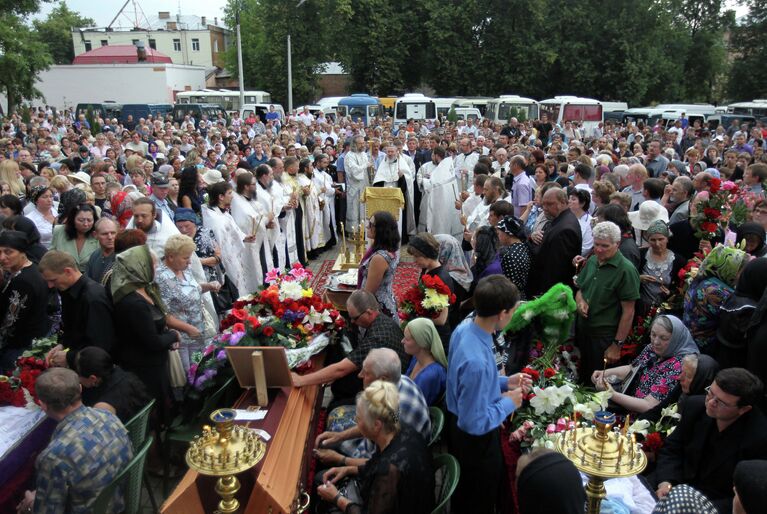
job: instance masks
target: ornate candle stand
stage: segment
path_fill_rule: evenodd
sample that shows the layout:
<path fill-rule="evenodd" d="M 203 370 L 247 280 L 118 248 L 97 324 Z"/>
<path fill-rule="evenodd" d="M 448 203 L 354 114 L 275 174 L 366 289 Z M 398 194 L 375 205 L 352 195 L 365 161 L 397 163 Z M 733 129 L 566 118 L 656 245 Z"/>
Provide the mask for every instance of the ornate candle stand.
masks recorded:
<path fill-rule="evenodd" d="M 603 411 L 595 413 L 594 426 L 588 426 L 584 423 L 571 423 L 567 430 L 560 433 L 556 445 L 556 449 L 574 463 L 577 468 L 590 478 L 586 487 L 587 501 L 587 513 L 592 514 L 599 514 L 601 502 L 606 496 L 605 480 L 613 478 L 633 476 L 643 471 L 647 464 L 646 456 L 641 450 L 641 444 L 636 443 L 634 435 L 627 432 L 627 424 L 621 430 L 616 427 L 611 432 L 611 428 L 615 423 L 615 414 Z"/>
<path fill-rule="evenodd" d="M 187 466 L 203 475 L 219 477 L 214 490 L 222 498 L 218 505 L 217 513 L 231 514 L 239 510 L 239 503 L 235 496 L 241 485 L 235 475 L 248 469 L 259 463 L 266 453 L 266 444 L 253 430 L 234 424 L 236 412 L 232 409 L 218 409 L 209 416 L 215 427 L 203 426 L 202 434 L 194 438 L 186 454 Z"/>

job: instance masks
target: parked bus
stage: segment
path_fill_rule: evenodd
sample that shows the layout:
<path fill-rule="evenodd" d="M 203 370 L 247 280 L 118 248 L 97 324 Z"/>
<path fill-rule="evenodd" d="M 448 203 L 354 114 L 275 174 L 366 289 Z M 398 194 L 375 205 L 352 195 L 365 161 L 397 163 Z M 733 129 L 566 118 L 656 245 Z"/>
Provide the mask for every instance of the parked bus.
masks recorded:
<path fill-rule="evenodd" d="M 488 102 L 484 116 L 492 122 L 506 124 L 515 112 L 517 117 L 525 120 L 538 118 L 539 108 L 539 104 L 536 100 L 516 95 L 503 95 L 498 98 L 493 99 Z"/>
<path fill-rule="evenodd" d="M 339 116 L 343 116 L 346 114 L 338 114 L 338 102 L 345 97 L 338 96 L 336 97 L 325 97 L 318 100 L 317 103 L 321 108 L 324 114 L 332 116 L 334 119 L 337 115 Z"/>
<path fill-rule="evenodd" d="M 433 98 L 436 107 L 437 113 L 437 117 L 442 118 L 447 118 L 449 112 L 453 103 L 457 100 L 454 98 Z"/>
<path fill-rule="evenodd" d="M 727 105 L 726 111 L 728 114 L 745 115 L 752 116 L 757 119 L 767 117 L 767 99 L 756 99 L 751 102 L 740 102 Z"/>
<path fill-rule="evenodd" d="M 464 107 L 469 108 L 477 108 L 483 116 L 487 108 L 488 103 L 493 100 L 493 98 L 487 97 L 464 97 L 460 98 L 456 98 L 452 105 L 453 107 L 458 108 Z"/>
<path fill-rule="evenodd" d="M 119 118 L 122 108 L 122 104 L 118 104 L 113 102 L 105 102 L 103 103 L 83 103 L 77 104 L 76 108 L 75 117 L 79 116 L 81 114 L 87 116 L 89 109 L 94 116 L 100 117 L 106 120 L 108 118 L 110 119 Z"/>
<path fill-rule="evenodd" d="M 383 108 L 384 112 L 386 112 L 389 116 L 394 117 L 394 107 L 397 100 L 397 97 L 392 96 L 382 97 L 379 96 L 378 98 Z"/>
<path fill-rule="evenodd" d="M 233 113 L 241 110 L 239 91 L 233 90 L 222 90 L 205 89 L 197 91 L 187 91 L 176 93 L 176 103 L 181 104 L 219 104 L 229 113 Z M 244 93 L 244 104 L 271 104 L 271 96 L 268 92 L 262 91 L 249 91 L 247 89 Z"/>
<path fill-rule="evenodd" d="M 588 133 L 597 128 L 598 124 L 604 122 L 603 110 L 601 102 L 594 99 L 571 96 L 557 96 L 551 99 L 542 100 L 540 103 L 540 113 L 541 117 L 546 113 L 550 122 L 559 124 L 562 127 L 566 121 L 578 121 Z"/>
<path fill-rule="evenodd" d="M 166 115 L 171 113 L 173 109 L 173 104 L 123 104 L 119 120 L 122 123 L 126 123 L 129 115 L 132 116 L 133 121 L 137 122 L 142 118 L 146 119 L 150 114 L 155 119 L 164 120 Z"/>
<path fill-rule="evenodd" d="M 208 120 L 213 121 L 217 120 L 221 114 L 226 119 L 226 113 L 222 106 L 217 104 L 175 104 L 173 110 L 173 121 L 177 123 L 183 123 L 185 116 L 189 115 L 193 117 L 195 121 L 195 127 L 198 127 L 203 115 L 206 115 Z"/>
<path fill-rule="evenodd" d="M 436 104 L 432 99 L 419 93 L 408 93 L 396 100 L 394 110 L 394 125 L 405 124 L 409 119 L 420 120 L 435 120 L 437 116 L 436 113 Z"/>
<path fill-rule="evenodd" d="M 367 126 L 372 119 L 383 116 L 383 111 L 382 106 L 378 98 L 363 93 L 361 94 L 353 94 L 350 96 L 342 98 L 338 103 L 338 108 L 343 110 L 350 119 L 355 122 L 361 122 Z"/>

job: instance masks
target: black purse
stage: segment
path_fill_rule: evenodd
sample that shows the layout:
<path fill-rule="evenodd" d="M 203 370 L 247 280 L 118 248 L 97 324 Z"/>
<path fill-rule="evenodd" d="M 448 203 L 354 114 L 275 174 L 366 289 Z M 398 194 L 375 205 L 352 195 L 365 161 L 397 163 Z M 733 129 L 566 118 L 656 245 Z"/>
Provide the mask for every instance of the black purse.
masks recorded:
<path fill-rule="evenodd" d="M 211 295 L 215 310 L 220 315 L 225 313 L 231 309 L 234 302 L 238 299 L 240 295 L 237 288 L 229 277 L 225 275 L 222 287 L 215 293 L 211 291 Z"/>

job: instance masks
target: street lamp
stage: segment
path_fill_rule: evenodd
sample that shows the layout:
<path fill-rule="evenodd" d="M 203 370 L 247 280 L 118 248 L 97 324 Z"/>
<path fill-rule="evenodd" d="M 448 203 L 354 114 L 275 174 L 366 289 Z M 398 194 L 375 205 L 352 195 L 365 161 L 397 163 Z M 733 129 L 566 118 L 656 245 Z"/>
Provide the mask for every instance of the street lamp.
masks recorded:
<path fill-rule="evenodd" d="M 288 84 L 288 115 L 291 115 L 293 111 L 292 78 L 292 58 L 291 37 L 288 32 L 287 39 L 287 68 L 288 78 L 287 76 Z M 296 7 L 297 8 L 302 6 L 307 0 L 300 0 Z"/>
<path fill-rule="evenodd" d="M 239 83 L 239 101 L 240 109 L 242 109 L 244 105 L 244 79 L 242 49 L 241 40 L 240 19 L 240 15 L 242 6 L 241 2 L 237 2 L 235 8 L 236 33 L 237 47 L 237 52 Z"/>

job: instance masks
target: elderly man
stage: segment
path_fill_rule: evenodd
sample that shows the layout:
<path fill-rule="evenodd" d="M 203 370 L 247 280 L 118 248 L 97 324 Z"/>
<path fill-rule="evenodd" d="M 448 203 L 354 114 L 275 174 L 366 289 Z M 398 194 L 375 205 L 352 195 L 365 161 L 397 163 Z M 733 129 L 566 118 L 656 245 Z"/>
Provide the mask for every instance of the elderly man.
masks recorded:
<path fill-rule="evenodd" d="M 152 194 L 148 197 L 155 203 L 156 211 L 161 212 L 162 220 L 167 219 L 172 223 L 174 219 L 176 207 L 168 198 L 168 195 L 170 191 L 170 183 L 168 178 L 161 173 L 154 173 L 151 178 Z"/>
<path fill-rule="evenodd" d="M 635 308 L 635 302 L 639 297 L 639 277 L 636 267 L 618 251 L 621 238 L 620 228 L 614 223 L 608 221 L 599 223 L 593 229 L 594 253 L 587 261 L 577 278 L 577 285 L 580 289 L 576 294 L 577 317 L 576 322 L 576 342 L 581 352 L 580 378 L 586 384 L 594 371 L 603 365 L 603 359 L 610 364 L 617 363 L 620 358 L 620 348 L 630 331 Z"/>
<path fill-rule="evenodd" d="M 634 164 L 629 167 L 626 179 L 629 185 L 622 191 L 631 195 L 631 206 L 629 210 L 636 210 L 641 203 L 645 200 L 643 192 L 643 182 L 648 179 L 648 170 L 641 164 Z"/>
<path fill-rule="evenodd" d="M 446 234 L 457 236 L 463 232 L 458 211 L 454 209 L 452 203 L 457 197 L 460 186 L 456 181 L 452 168 L 452 158 L 447 155 L 443 146 L 436 146 L 431 153 L 431 162 L 422 166 L 418 173 L 419 185 L 423 192 L 424 201 L 422 206 L 421 219 L 423 230 L 435 234 Z"/>
<path fill-rule="evenodd" d="M 754 375 L 743 368 L 729 368 L 720 371 L 706 391 L 706 396 L 690 396 L 685 403 L 680 424 L 667 439 L 659 454 L 655 476 L 657 483 L 657 496 L 664 497 L 676 484 L 686 484 L 698 490 L 709 499 L 720 513 L 731 513 L 733 494 L 733 473 L 738 463 L 745 460 L 767 459 L 767 420 L 760 410 L 756 407 L 763 398 L 763 383 Z"/>
<path fill-rule="evenodd" d="M 109 353 L 116 342 L 112 314 L 112 305 L 103 286 L 79 272 L 75 259 L 68 253 L 52 250 L 44 255 L 39 264 L 40 272 L 50 288 L 58 290 L 61 297 L 62 321 L 62 333 L 56 346 L 48 353 L 47 360 L 52 365 L 73 367 L 78 351 L 86 346 L 99 346 Z"/>
<path fill-rule="evenodd" d="M 508 154 L 507 150 L 503 148 L 499 148 L 495 153 L 496 160 L 492 163 L 492 167 L 493 171 L 492 175 L 501 178 L 505 178 L 505 177 L 509 171 L 510 166 L 510 162 L 508 159 Z"/>
<path fill-rule="evenodd" d="M 24 499 L 17 508 L 19 512 L 83 514 L 93 512 L 93 503 L 101 492 L 115 479 L 120 471 L 129 463 L 132 456 L 131 444 L 126 430 L 115 415 L 105 410 L 86 407 L 81 402 L 81 386 L 78 374 L 70 369 L 53 368 L 40 375 L 36 382 L 35 387 L 43 411 L 58 424 L 47 447 L 41 452 L 36 461 L 36 491 L 26 491 Z M 109 512 L 123 512 L 122 494 L 116 492 Z"/>
<path fill-rule="evenodd" d="M 651 141 L 648 146 L 646 167 L 648 174 L 652 177 L 659 177 L 662 172 L 667 170 L 670 160 L 661 154 L 661 145 L 660 141 Z"/>
<path fill-rule="evenodd" d="M 425 441 L 429 440 L 431 429 L 428 406 L 420 389 L 408 376 L 402 374 L 400 357 L 394 350 L 387 348 L 377 348 L 370 351 L 364 360 L 359 375 L 364 389 L 377 380 L 384 380 L 397 385 L 399 392 L 399 408 L 400 422 L 408 425 L 423 436 Z M 363 466 L 376 450 L 372 441 L 365 439 L 356 424 L 340 432 L 326 431 L 316 437 L 314 454 L 325 464 L 347 466 Z M 328 415 L 332 418 L 337 416 L 332 412 Z M 338 451 L 326 448 L 337 447 Z M 340 407 L 341 410 L 349 407 Z"/>
<path fill-rule="evenodd" d="M 371 350 L 377 348 L 389 348 L 395 351 L 400 358 L 401 369 L 403 373 L 407 368 L 410 358 L 405 352 L 401 342 L 404 335 L 398 323 L 388 316 L 382 314 L 377 300 L 373 294 L 363 290 L 356 290 L 349 297 L 346 304 L 349 317 L 352 323 L 365 331 L 355 349 L 339 361 L 315 372 L 304 375 L 293 374 L 293 384 L 297 387 L 328 383 L 336 381 L 344 377 L 357 375 L 362 366 L 363 362 Z M 355 380 L 349 380 L 340 387 L 334 387 L 334 395 L 338 398 L 352 398 L 360 389 L 360 382 Z M 352 391 L 343 389 L 353 389 L 356 385 L 356 390 Z"/>
<path fill-rule="evenodd" d="M 479 158 L 479 154 L 473 151 L 469 138 L 461 138 L 459 152 L 453 160 L 453 168 L 455 175 L 463 189 L 468 189 L 473 180 L 474 174 L 474 168 L 477 163 Z"/>
<path fill-rule="evenodd" d="M 575 269 L 573 265 L 574 257 L 580 255 L 582 248 L 582 232 L 578 219 L 570 210 L 568 206 L 568 196 L 565 190 L 557 186 L 544 193 L 541 205 L 544 214 L 551 222 L 542 234 L 537 231 L 532 234 L 531 238 L 535 245 L 533 249 L 533 261 L 529 276 L 527 288 L 527 297 L 531 298 L 547 291 L 555 284 L 560 282 L 572 286 Z"/>
<path fill-rule="evenodd" d="M 686 220 L 689 216 L 689 207 L 690 201 L 694 192 L 694 188 L 692 180 L 689 177 L 683 176 L 676 178 L 670 188 L 668 196 L 664 195 L 665 202 L 661 203 L 666 207 L 670 214 L 669 223 L 670 224 Z"/>
<path fill-rule="evenodd" d="M 416 229 L 415 222 L 413 205 L 414 199 L 413 190 L 413 186 L 415 178 L 413 171 L 406 159 L 402 159 L 395 144 L 390 144 L 386 146 L 386 158 L 378 165 L 373 182 L 373 186 L 398 187 L 402 190 L 405 206 L 402 213 L 402 239 L 403 243 L 407 241 L 407 236 L 414 234 Z"/>
<path fill-rule="evenodd" d="M 534 183 L 527 174 L 525 170 L 526 162 L 524 157 L 520 155 L 515 155 L 510 160 L 510 169 L 509 174 L 506 179 L 506 186 L 510 191 L 515 216 L 519 217 L 526 208 L 528 203 L 533 200 Z"/>

